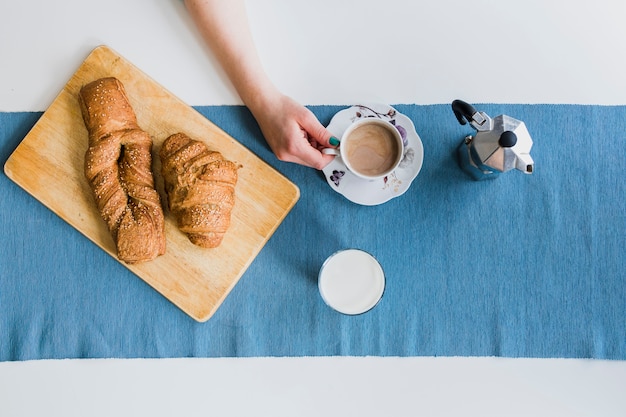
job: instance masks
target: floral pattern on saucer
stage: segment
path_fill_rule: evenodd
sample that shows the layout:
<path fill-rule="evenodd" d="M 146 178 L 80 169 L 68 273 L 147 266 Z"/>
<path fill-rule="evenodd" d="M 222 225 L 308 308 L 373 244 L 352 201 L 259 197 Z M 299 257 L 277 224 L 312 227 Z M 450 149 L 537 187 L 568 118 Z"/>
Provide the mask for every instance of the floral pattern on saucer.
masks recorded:
<path fill-rule="evenodd" d="M 401 134 L 405 148 L 403 159 L 399 166 L 394 172 L 382 179 L 369 181 L 360 178 L 348 171 L 339 156 L 324 168 L 323 172 L 329 185 L 336 191 L 354 203 L 371 206 L 381 204 L 401 195 L 407 190 L 421 169 L 423 158 L 423 145 L 416 131 L 412 121 L 392 107 L 384 104 L 371 104 L 367 105 L 356 105 L 338 112 L 332 119 L 327 129 L 336 137 L 340 137 L 350 124 L 359 119 L 373 117 L 388 120 Z"/>

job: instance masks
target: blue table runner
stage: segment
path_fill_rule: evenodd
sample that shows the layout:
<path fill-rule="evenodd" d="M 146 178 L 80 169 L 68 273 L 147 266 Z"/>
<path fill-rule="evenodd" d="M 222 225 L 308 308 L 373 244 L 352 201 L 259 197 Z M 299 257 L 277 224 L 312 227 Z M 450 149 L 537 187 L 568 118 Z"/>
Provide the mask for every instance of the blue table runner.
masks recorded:
<path fill-rule="evenodd" d="M 424 144 L 425 158 L 422 171 L 405 194 L 378 207 L 358 206 L 332 190 L 320 172 L 276 160 L 247 109 L 240 106 L 204 106 L 195 108 L 301 187 L 301 198 L 213 317 L 207 323 L 197 323 L 2 174 L 0 178 L 0 361 L 58 358 L 90 358 L 373 355 L 380 356 L 482 356 L 626 359 L 626 106 L 484 104 L 475 106 L 491 115 L 506 114 L 524 121 L 534 139 L 535 172 L 528 176 L 513 170 L 492 181 L 473 182 L 457 165 L 454 154 L 459 142 L 473 129 L 458 124 L 448 105 L 397 105 L 393 106 L 412 119 Z M 388 276 L 384 298 L 374 310 L 360 316 L 344 316 L 325 306 L 316 288 L 317 271 L 328 255 L 347 246 L 367 250 L 379 259 Z M 42 113 L 0 113 L 0 161 L 3 165 Z M 344 106 L 310 106 L 324 125 Z"/>

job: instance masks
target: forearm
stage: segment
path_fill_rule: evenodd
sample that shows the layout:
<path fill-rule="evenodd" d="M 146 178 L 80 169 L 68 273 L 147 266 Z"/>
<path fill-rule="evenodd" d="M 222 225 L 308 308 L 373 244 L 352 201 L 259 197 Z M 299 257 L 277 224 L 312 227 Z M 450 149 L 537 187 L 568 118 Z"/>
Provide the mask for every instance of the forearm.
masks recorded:
<path fill-rule="evenodd" d="M 185 0 L 186 6 L 198 28 L 203 38 L 212 50 L 244 103 L 254 112 L 268 104 L 266 103 L 279 93 L 264 71 L 257 53 L 249 28 L 244 0 Z"/>

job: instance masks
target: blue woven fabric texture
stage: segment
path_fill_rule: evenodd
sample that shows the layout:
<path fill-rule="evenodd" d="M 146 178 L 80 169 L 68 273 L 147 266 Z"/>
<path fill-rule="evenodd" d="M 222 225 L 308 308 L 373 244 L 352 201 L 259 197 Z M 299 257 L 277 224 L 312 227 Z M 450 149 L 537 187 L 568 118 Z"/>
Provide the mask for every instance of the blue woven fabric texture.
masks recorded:
<path fill-rule="evenodd" d="M 207 117 L 293 181 L 301 189 L 301 198 L 213 317 L 205 323 L 197 323 L 2 174 L 0 178 L 0 361 L 58 358 L 112 358 L 370 355 L 383 356 L 475 356 L 591 358 L 626 359 L 626 106 L 480 104 L 475 107 L 493 116 L 503 113 L 524 121 L 534 140 L 535 172 L 529 176 L 513 170 L 492 181 L 474 181 L 458 168 L 454 152 L 466 134 L 474 133 L 470 127 L 459 125 L 448 105 L 394 105 L 397 110 L 411 118 L 424 144 L 425 159 L 422 170 L 405 195 L 378 206 L 359 206 L 332 190 L 320 172 L 277 160 L 268 148 L 249 111 L 241 106 L 196 107 Z M 361 248 L 375 255 L 385 269 L 388 284 L 382 301 L 371 312 L 358 316 L 343 316 L 325 305 L 317 290 L 317 272 L 327 256 L 344 247 Z M 0 162 L 4 163 L 42 113 L 0 113 Z M 311 106 L 312 110 L 325 125 L 342 106 Z"/>

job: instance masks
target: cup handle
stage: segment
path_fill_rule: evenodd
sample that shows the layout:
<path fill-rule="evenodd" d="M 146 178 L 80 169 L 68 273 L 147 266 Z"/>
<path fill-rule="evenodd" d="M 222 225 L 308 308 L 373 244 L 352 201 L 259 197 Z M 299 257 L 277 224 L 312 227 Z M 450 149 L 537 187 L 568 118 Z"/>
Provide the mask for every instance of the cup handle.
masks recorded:
<path fill-rule="evenodd" d="M 321 151 L 324 154 L 337 156 L 341 154 L 340 153 L 339 149 L 335 148 L 323 148 Z"/>

